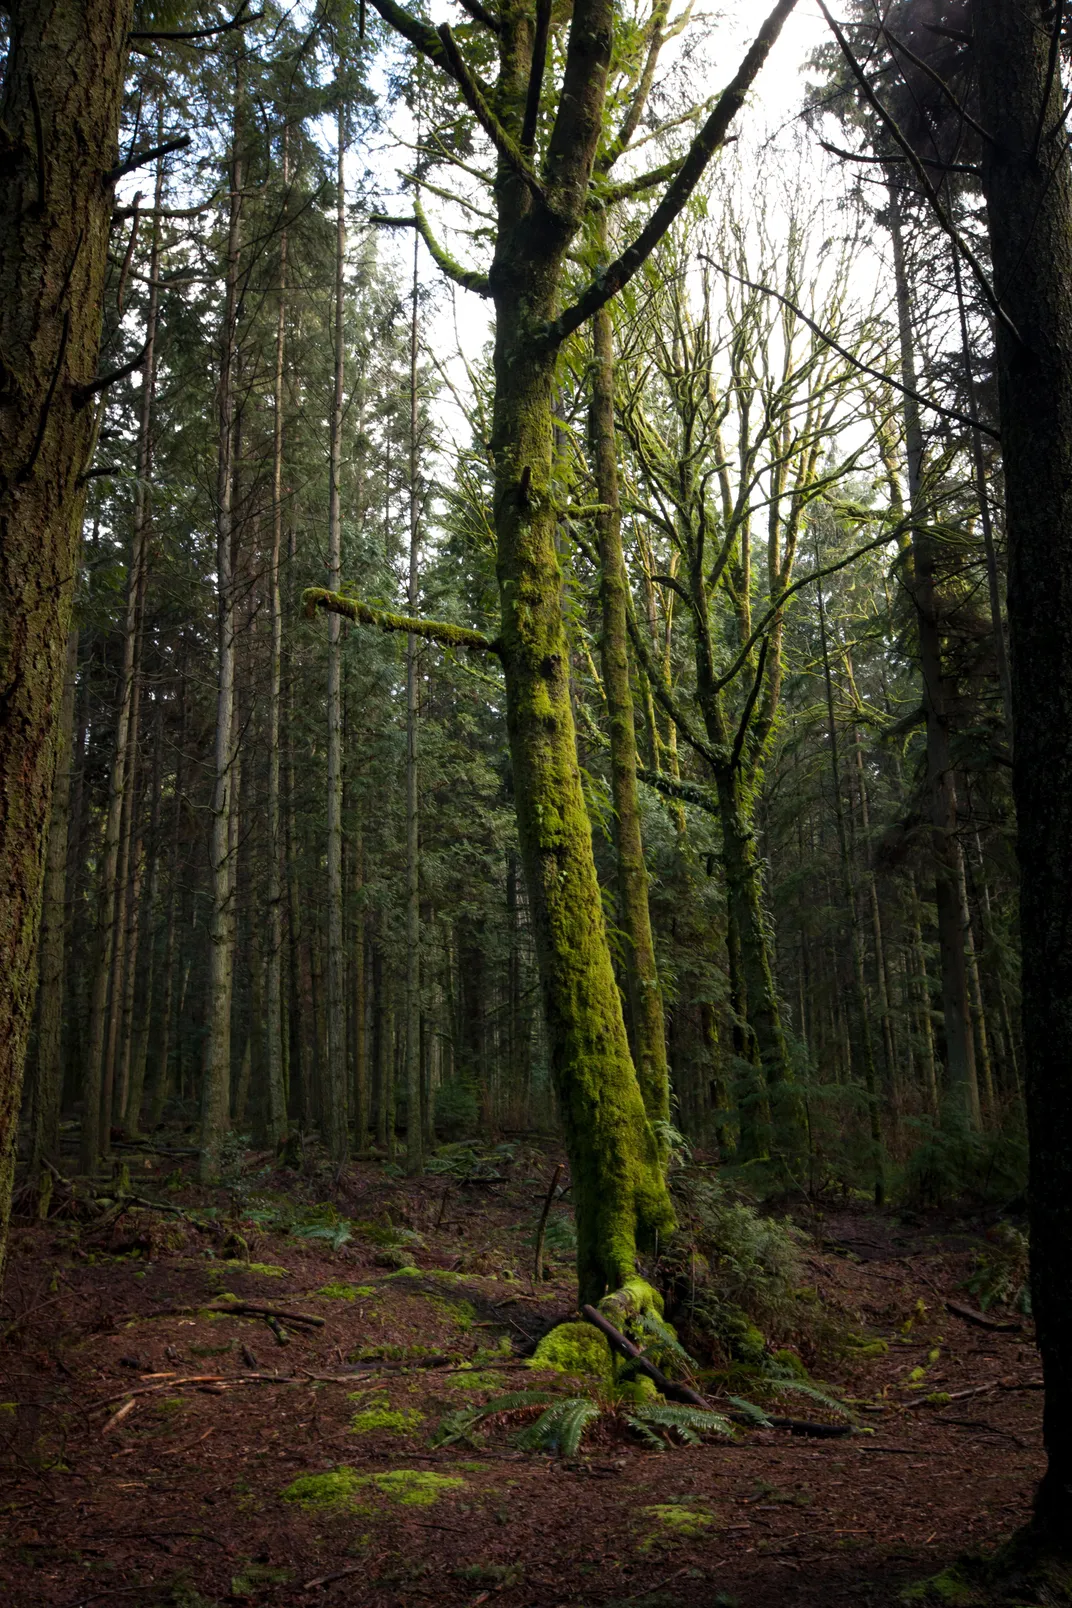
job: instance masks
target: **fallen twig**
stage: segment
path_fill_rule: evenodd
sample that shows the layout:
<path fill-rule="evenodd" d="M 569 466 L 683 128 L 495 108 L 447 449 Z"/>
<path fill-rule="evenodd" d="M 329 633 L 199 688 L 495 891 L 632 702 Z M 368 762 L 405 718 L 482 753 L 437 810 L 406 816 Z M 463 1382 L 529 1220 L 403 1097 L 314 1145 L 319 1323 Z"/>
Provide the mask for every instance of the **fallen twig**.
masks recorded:
<path fill-rule="evenodd" d="M 983 1313 L 958 1302 L 946 1299 L 945 1304 L 947 1311 L 978 1327 L 995 1332 L 1021 1332 L 1023 1326 L 1019 1321 L 995 1319 Z"/>
<path fill-rule="evenodd" d="M 132 1412 L 136 1405 L 136 1401 L 133 1395 L 107 1421 L 101 1429 L 102 1436 L 107 1434 L 126 1417 Z"/>

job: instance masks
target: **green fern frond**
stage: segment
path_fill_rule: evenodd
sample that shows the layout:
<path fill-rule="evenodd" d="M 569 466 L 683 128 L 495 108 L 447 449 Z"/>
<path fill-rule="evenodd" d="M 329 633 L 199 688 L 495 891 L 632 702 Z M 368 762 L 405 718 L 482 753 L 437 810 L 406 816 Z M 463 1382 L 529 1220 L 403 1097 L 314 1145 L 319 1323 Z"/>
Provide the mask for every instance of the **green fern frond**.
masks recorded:
<path fill-rule="evenodd" d="M 673 1329 L 662 1320 L 653 1310 L 642 1310 L 631 1321 L 629 1326 L 637 1339 L 647 1337 L 655 1342 L 655 1349 L 690 1367 L 695 1366 L 694 1360 L 681 1344 Z"/>
<path fill-rule="evenodd" d="M 731 1394 L 726 1400 L 754 1425 L 763 1428 L 770 1427 L 770 1420 L 766 1412 L 758 1405 L 744 1398 Z"/>
<path fill-rule="evenodd" d="M 700 1445 L 702 1434 L 713 1433 L 733 1437 L 734 1432 L 731 1423 L 722 1414 L 693 1406 L 657 1403 L 648 1405 L 627 1416 L 628 1423 L 646 1438 L 650 1437 L 653 1428 L 673 1433 L 686 1445 L 695 1446 Z"/>
<path fill-rule="evenodd" d="M 854 1415 L 844 1402 L 811 1384 L 801 1381 L 779 1380 L 772 1382 L 772 1389 L 775 1394 L 791 1392 L 807 1397 L 836 1415 L 853 1422 Z"/>
<path fill-rule="evenodd" d="M 446 1446 L 462 1441 L 471 1444 L 473 1432 L 484 1420 L 502 1413 L 514 1412 L 526 1408 L 544 1405 L 555 1400 L 553 1395 L 545 1391 L 518 1391 L 499 1396 L 482 1405 L 457 1409 L 445 1415 L 439 1425 L 432 1443 L 437 1446 Z"/>
<path fill-rule="evenodd" d="M 536 1422 L 518 1436 L 518 1444 L 525 1449 L 543 1451 L 565 1458 L 573 1456 L 579 1447 L 588 1425 L 600 1416 L 600 1407 L 588 1398 L 565 1398 L 548 1407 Z"/>

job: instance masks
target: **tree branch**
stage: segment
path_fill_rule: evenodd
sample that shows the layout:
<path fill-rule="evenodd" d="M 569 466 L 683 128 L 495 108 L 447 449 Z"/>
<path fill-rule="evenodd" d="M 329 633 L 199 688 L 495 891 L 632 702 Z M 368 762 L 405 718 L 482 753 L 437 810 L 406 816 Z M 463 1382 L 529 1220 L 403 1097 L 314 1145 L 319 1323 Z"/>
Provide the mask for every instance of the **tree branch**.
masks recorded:
<path fill-rule="evenodd" d="M 106 374 L 99 376 L 89 383 L 74 389 L 72 398 L 75 408 L 82 409 L 94 397 L 142 367 L 147 355 L 148 348 L 146 344 L 136 356 L 123 366 Z"/>
<path fill-rule="evenodd" d="M 898 392 L 938 415 L 971 429 L 980 431 L 995 441 L 1001 440 L 998 432 L 971 417 L 932 401 L 901 383 L 891 376 L 857 358 L 805 313 L 796 303 L 774 288 L 751 280 L 732 271 L 701 252 L 700 258 L 721 273 L 753 290 L 772 297 L 785 306 L 798 317 L 826 344 L 859 371 L 880 380 Z"/>
<path fill-rule="evenodd" d="M 625 286 L 662 239 L 687 202 L 716 150 L 723 144 L 731 125 L 797 0 L 778 0 L 743 60 L 733 80 L 721 94 L 711 114 L 689 148 L 674 179 L 637 238 L 618 259 L 600 272 L 573 306 L 567 309 L 542 332 L 542 343 L 549 347 L 558 345 Z"/>
<path fill-rule="evenodd" d="M 191 143 L 191 136 L 184 135 L 165 142 L 159 145 L 133 153 L 129 158 L 115 167 L 105 172 L 103 179 L 104 186 L 111 186 L 128 173 L 159 158 L 188 147 Z"/>
<path fill-rule="evenodd" d="M 393 228 L 415 228 L 425 243 L 433 260 L 444 275 L 459 285 L 483 297 L 491 296 L 491 287 L 487 276 L 464 268 L 441 246 L 432 233 L 418 198 L 414 200 L 414 217 L 396 217 L 380 214 L 372 214 L 369 219 L 370 223 Z"/>
<path fill-rule="evenodd" d="M 188 42 L 214 36 L 248 26 L 262 20 L 264 12 L 247 15 L 245 2 L 234 17 L 225 23 L 187 31 L 133 31 L 127 36 L 130 41 L 143 40 L 153 42 Z"/>
<path fill-rule="evenodd" d="M 731 755 L 731 769 L 737 769 L 749 725 L 761 689 L 770 639 L 768 635 L 763 635 L 756 673 L 742 713 Z"/>
<path fill-rule="evenodd" d="M 535 141 L 546 61 L 551 18 L 551 0 L 537 0 L 533 49 L 520 144 L 523 152 L 530 153 Z"/>
<path fill-rule="evenodd" d="M 1022 344 L 1019 333 L 994 291 L 983 267 L 946 212 L 923 164 L 893 118 L 878 99 L 839 25 L 832 16 L 824 0 L 818 0 L 819 7 L 868 103 L 904 154 L 939 224 L 967 263 L 987 304 L 1013 336 L 1018 345 Z"/>
<path fill-rule="evenodd" d="M 479 84 L 462 57 L 448 24 L 443 23 L 436 31 L 443 48 L 448 70 L 460 89 L 463 98 L 501 158 L 520 176 L 535 196 L 546 204 L 547 194 L 544 185 L 529 165 L 521 148 L 510 136 L 490 108 Z M 374 0 L 378 5 L 382 0 Z"/>
<path fill-rule="evenodd" d="M 362 601 L 319 588 L 307 588 L 302 595 L 303 610 L 307 618 L 313 618 L 318 608 L 326 612 L 337 614 L 354 622 L 373 626 L 385 632 L 398 632 L 420 637 L 448 648 L 460 648 L 497 654 L 501 651 L 499 642 L 477 631 L 450 623 L 403 616 L 375 609 Z"/>
<path fill-rule="evenodd" d="M 497 19 L 477 0 L 457 0 L 463 9 L 476 21 L 497 35 L 501 32 L 501 27 Z"/>

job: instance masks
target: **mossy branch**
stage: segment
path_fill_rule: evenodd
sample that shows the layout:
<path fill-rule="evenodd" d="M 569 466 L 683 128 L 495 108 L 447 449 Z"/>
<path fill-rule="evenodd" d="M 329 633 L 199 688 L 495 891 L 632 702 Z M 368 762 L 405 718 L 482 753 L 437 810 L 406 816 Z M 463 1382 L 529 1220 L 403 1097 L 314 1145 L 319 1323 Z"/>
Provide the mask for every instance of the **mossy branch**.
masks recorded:
<path fill-rule="evenodd" d="M 487 276 L 467 269 L 455 260 L 437 240 L 432 233 L 419 199 L 415 197 L 413 217 L 398 217 L 382 214 L 371 214 L 370 223 L 393 228 L 415 228 L 425 243 L 433 260 L 444 275 L 462 287 L 484 297 L 491 296 L 491 287 Z"/>
<path fill-rule="evenodd" d="M 694 139 L 669 186 L 642 231 L 622 255 L 599 272 L 577 301 L 544 329 L 542 338 L 548 347 L 556 347 L 623 288 L 651 254 L 685 206 L 718 148 L 725 142 L 730 127 L 797 0 L 778 0 L 742 61 L 734 78 L 719 97 L 712 111 Z"/>
<path fill-rule="evenodd" d="M 302 595 L 303 608 L 307 618 L 314 618 L 317 609 L 337 614 L 354 622 L 375 627 L 386 632 L 398 632 L 423 638 L 448 648 L 461 648 L 495 654 L 501 652 L 499 642 L 478 631 L 451 623 L 404 616 L 376 609 L 359 600 L 319 588 L 307 588 Z"/>
<path fill-rule="evenodd" d="M 481 86 L 464 61 L 448 24 L 444 23 L 435 32 L 441 44 L 447 69 L 456 82 L 467 105 L 488 137 L 499 156 L 520 176 L 534 195 L 546 204 L 548 200 L 545 186 L 527 162 L 523 151 L 499 121 L 489 105 Z"/>

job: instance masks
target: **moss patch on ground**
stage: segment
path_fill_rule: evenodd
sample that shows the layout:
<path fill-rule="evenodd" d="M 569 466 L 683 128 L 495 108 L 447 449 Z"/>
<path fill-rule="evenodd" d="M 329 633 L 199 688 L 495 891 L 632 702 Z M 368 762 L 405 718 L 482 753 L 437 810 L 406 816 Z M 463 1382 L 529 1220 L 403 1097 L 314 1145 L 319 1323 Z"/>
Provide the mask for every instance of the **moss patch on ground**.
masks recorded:
<path fill-rule="evenodd" d="M 350 1431 L 356 1434 L 367 1434 L 381 1432 L 397 1434 L 408 1434 L 424 1421 L 424 1414 L 416 1410 L 394 1410 L 386 1403 L 368 1407 L 356 1413 L 351 1420 Z"/>
<path fill-rule="evenodd" d="M 427 1471 L 396 1469 L 365 1475 L 359 1474 L 351 1467 L 344 1465 L 321 1474 L 300 1476 L 282 1491 L 282 1498 L 306 1510 L 322 1510 L 351 1505 L 359 1492 L 370 1488 L 377 1491 L 391 1501 L 406 1505 L 431 1506 L 449 1491 L 464 1488 L 466 1482 L 461 1478 L 441 1475 Z"/>
<path fill-rule="evenodd" d="M 655 1522 L 656 1527 L 641 1544 L 643 1550 L 647 1550 L 656 1545 L 677 1540 L 696 1540 L 715 1523 L 715 1516 L 708 1509 L 673 1503 L 650 1505 L 642 1509 L 643 1513 Z"/>
<path fill-rule="evenodd" d="M 352 1302 L 359 1298 L 372 1297 L 375 1293 L 374 1287 L 365 1285 L 357 1286 L 342 1282 L 330 1282 L 314 1292 L 319 1296 L 327 1298 Z"/>

